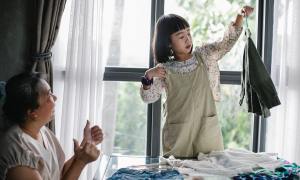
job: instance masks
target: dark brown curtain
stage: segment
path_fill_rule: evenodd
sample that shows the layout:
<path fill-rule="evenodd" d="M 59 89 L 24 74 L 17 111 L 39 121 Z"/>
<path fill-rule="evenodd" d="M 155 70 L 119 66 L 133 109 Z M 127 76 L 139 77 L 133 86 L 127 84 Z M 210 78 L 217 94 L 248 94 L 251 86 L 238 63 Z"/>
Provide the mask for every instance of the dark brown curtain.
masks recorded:
<path fill-rule="evenodd" d="M 51 58 L 52 54 L 51 49 L 53 46 L 58 32 L 61 19 L 63 12 L 65 6 L 66 0 L 35 0 L 36 20 L 36 29 L 34 38 L 33 43 L 33 50 L 31 70 L 33 72 L 38 72 L 46 74 L 45 80 L 49 83 L 53 90 L 53 72 Z M 54 120 L 47 125 L 54 133 L 55 131 Z"/>

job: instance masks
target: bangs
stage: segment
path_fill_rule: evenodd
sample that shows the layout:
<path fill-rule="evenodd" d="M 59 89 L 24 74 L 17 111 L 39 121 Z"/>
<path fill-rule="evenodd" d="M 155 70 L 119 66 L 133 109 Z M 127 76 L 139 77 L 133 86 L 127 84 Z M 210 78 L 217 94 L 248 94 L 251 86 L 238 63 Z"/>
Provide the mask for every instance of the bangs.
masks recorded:
<path fill-rule="evenodd" d="M 171 35 L 172 34 L 179 31 L 184 29 L 189 28 L 189 24 L 186 22 L 182 20 L 177 18 L 173 18 L 170 23 L 170 27 L 169 25 L 171 31 Z"/>
<path fill-rule="evenodd" d="M 162 33 L 164 36 L 168 36 L 176 32 L 190 27 L 187 21 L 183 18 L 182 17 L 175 14 L 170 14 L 162 16 L 158 21 L 157 28 L 158 29 L 157 31 Z"/>

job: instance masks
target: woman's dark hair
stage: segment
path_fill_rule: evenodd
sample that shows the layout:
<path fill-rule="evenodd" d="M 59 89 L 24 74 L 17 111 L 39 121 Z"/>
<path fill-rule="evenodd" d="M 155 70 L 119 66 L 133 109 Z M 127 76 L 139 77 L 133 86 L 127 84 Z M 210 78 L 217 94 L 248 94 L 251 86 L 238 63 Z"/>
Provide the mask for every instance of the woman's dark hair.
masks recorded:
<path fill-rule="evenodd" d="M 170 35 L 174 33 L 183 29 L 190 27 L 188 23 L 185 19 L 178 15 L 174 14 L 167 14 L 169 15 L 164 15 L 159 18 L 156 24 L 153 40 L 152 45 L 154 58 L 157 62 L 162 63 L 164 63 L 170 60 L 172 56 L 169 45 L 170 45 L 171 41 Z"/>
<path fill-rule="evenodd" d="M 29 73 L 23 73 L 14 76 L 8 80 L 5 88 L 6 94 L 5 101 L 3 107 L 4 116 L 5 116 L 10 123 L 15 123 L 20 124 L 24 123 L 27 117 L 27 111 L 30 110 L 34 110 L 38 108 L 39 106 L 38 101 L 39 93 L 39 89 L 38 87 L 41 82 L 40 76 L 39 74 Z"/>

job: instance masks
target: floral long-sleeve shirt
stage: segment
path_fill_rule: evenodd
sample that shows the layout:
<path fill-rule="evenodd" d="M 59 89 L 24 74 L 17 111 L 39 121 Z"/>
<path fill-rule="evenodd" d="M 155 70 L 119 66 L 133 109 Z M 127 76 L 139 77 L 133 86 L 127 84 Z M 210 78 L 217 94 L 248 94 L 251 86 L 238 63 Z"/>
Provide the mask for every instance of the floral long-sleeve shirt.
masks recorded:
<path fill-rule="evenodd" d="M 177 73 L 182 74 L 189 73 L 195 70 L 198 65 L 198 61 L 196 60 L 195 53 L 199 54 L 203 60 L 206 66 L 208 74 L 210 86 L 212 90 L 213 96 L 216 101 L 220 101 L 220 72 L 218 64 L 218 60 L 220 60 L 226 53 L 230 51 L 238 39 L 242 31 L 243 27 L 234 26 L 232 22 L 229 27 L 225 33 L 222 40 L 215 42 L 196 47 L 195 47 L 192 58 L 189 59 L 183 62 L 179 61 L 173 61 L 165 63 L 159 64 L 159 65 L 168 69 L 173 73 Z M 153 83 L 150 88 L 146 90 L 141 86 L 140 90 L 140 94 L 144 102 L 148 103 L 152 103 L 158 100 L 163 91 L 167 88 L 166 85 L 165 80 L 160 78 L 154 78 Z"/>

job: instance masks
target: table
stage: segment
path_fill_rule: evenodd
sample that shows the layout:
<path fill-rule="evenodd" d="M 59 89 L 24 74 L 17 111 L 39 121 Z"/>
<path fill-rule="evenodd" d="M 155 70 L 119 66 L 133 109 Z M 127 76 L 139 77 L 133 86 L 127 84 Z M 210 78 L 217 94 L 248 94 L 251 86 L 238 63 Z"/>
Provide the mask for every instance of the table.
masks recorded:
<path fill-rule="evenodd" d="M 135 169 L 147 169 L 155 171 L 161 170 L 172 169 L 172 167 L 168 165 L 160 165 L 159 162 L 160 162 L 159 157 L 136 156 L 129 156 L 121 155 L 123 156 L 111 155 L 113 156 L 102 155 L 100 159 L 99 160 L 98 167 L 94 177 L 94 180 L 99 180 L 106 179 L 112 176 L 118 169 L 127 167 Z M 196 179 L 202 180 L 207 179 L 231 179 L 226 177 L 214 176 L 211 175 L 207 176 L 201 176 L 200 178 L 198 175 Z M 190 177 L 185 177 L 184 175 L 184 178 L 192 178 Z"/>

